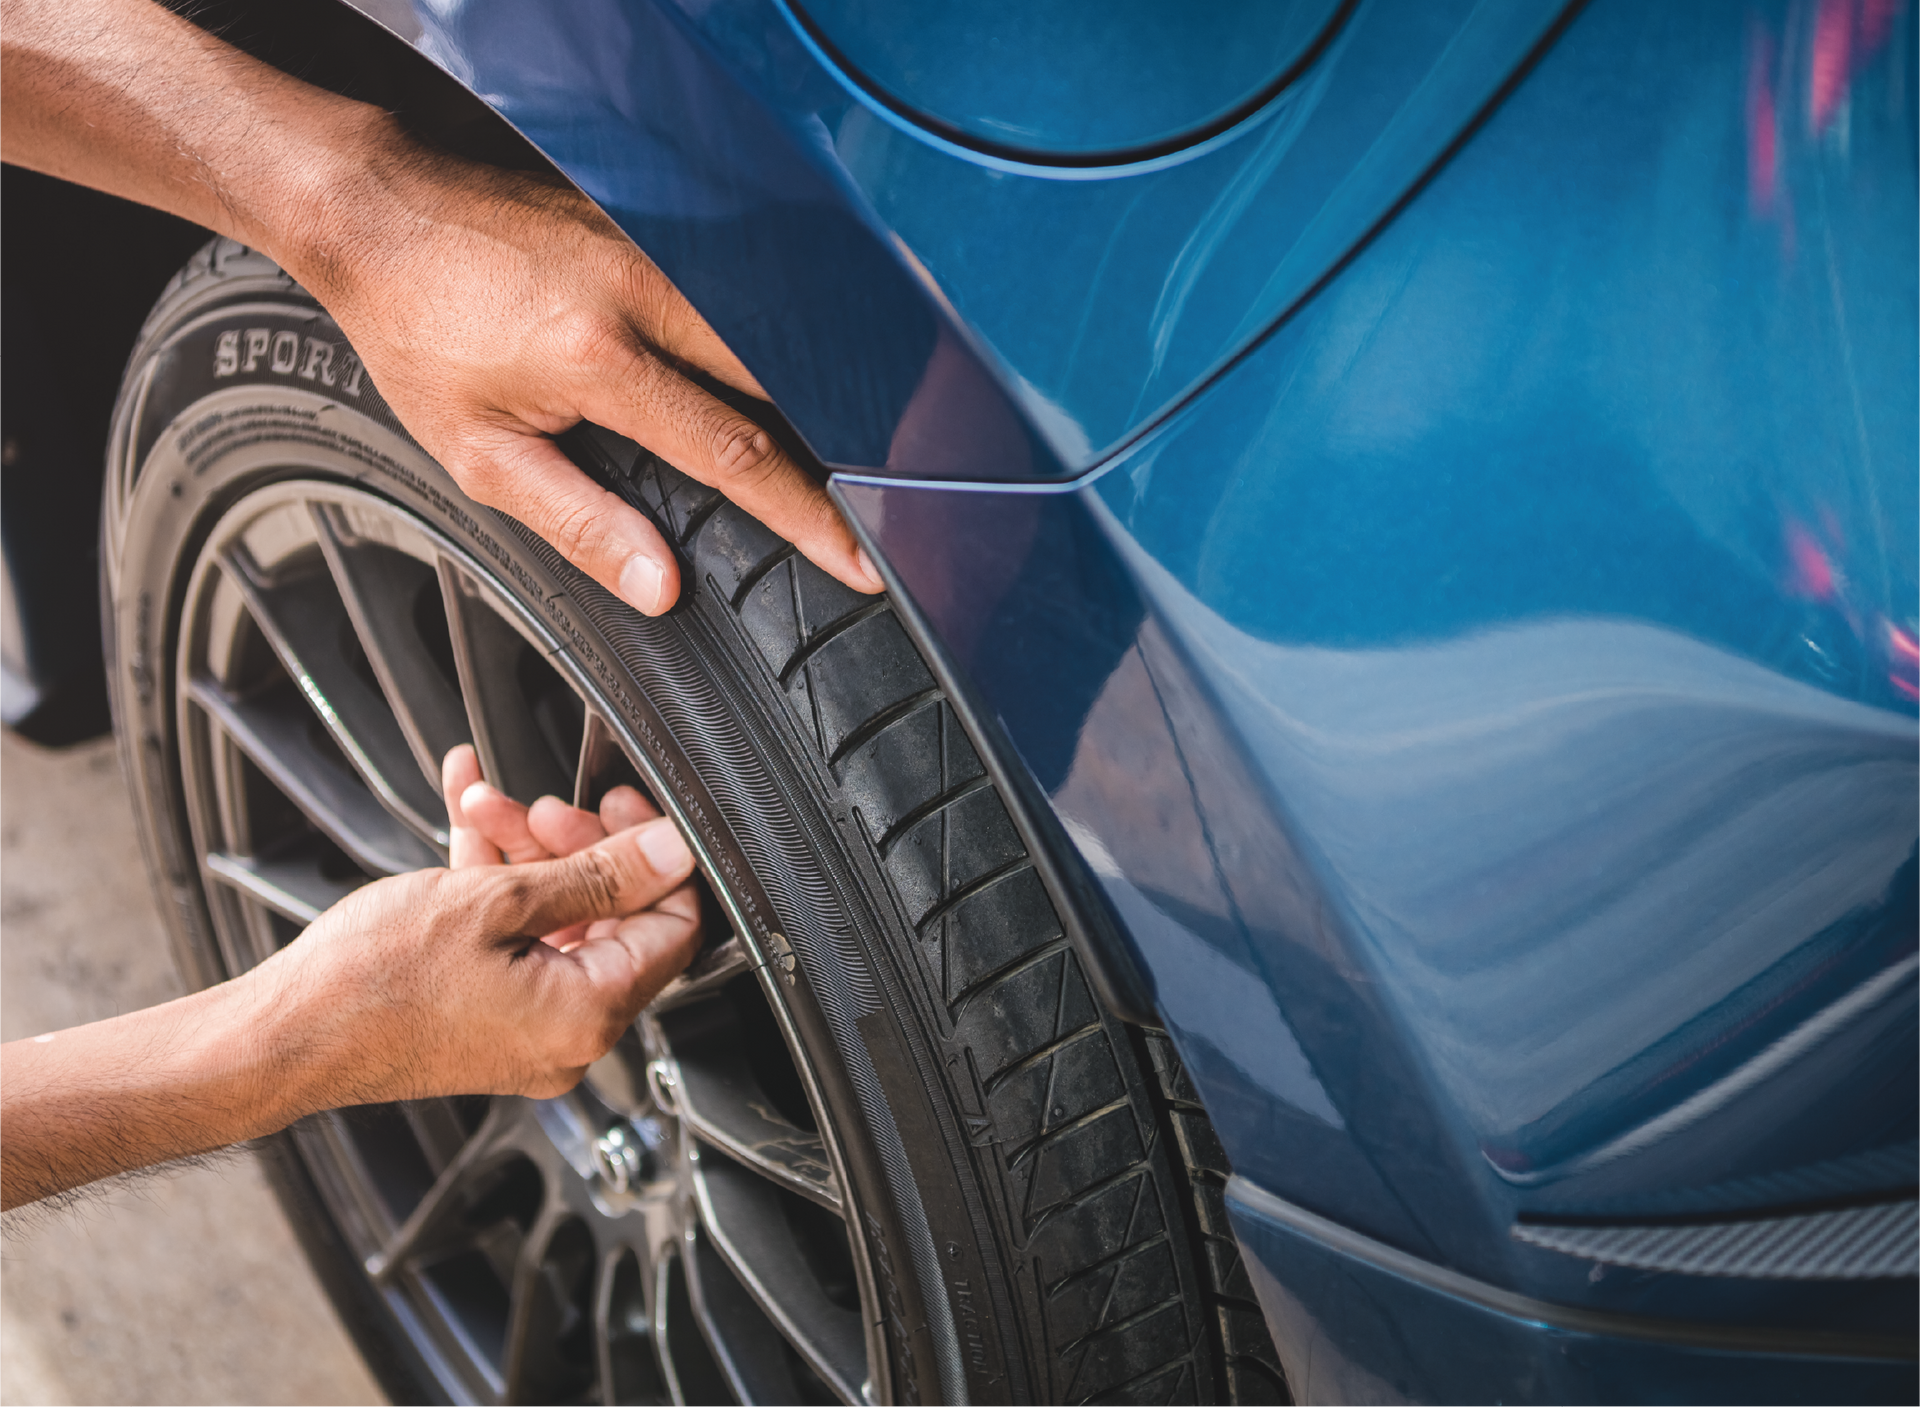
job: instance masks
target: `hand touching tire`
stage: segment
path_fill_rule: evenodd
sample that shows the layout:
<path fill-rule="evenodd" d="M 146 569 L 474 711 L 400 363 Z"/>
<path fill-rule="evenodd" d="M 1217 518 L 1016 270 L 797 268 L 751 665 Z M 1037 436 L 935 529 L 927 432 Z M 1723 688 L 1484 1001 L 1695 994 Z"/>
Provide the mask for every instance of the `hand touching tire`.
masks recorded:
<path fill-rule="evenodd" d="M 453 835 L 453 868 L 396 876 L 356 890 L 248 976 L 281 1003 L 307 1014 L 289 1029 L 304 1058 L 288 1060 L 320 1083 L 307 1101 L 314 1108 L 455 1094 L 493 1093 L 551 1097 L 574 1087 L 587 1065 L 606 1053 L 643 1007 L 691 959 L 701 937 L 698 897 L 688 883 L 694 862 L 677 830 L 630 787 L 611 793 L 598 818 L 547 797 L 529 811 L 480 781 L 471 747 L 450 752 L 444 771 Z"/>

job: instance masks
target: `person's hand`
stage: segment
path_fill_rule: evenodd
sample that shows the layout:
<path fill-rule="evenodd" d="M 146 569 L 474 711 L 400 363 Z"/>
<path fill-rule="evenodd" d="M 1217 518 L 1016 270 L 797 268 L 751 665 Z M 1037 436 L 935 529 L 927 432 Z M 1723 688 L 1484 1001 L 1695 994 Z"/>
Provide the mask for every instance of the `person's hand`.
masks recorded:
<path fill-rule="evenodd" d="M 652 821 L 661 814 L 652 801 L 631 786 L 614 787 L 604 796 L 597 814 L 571 806 L 554 796 L 540 797 L 528 808 L 483 780 L 477 754 L 469 744 L 450 749 L 443 761 L 442 786 L 450 823 L 450 862 L 453 868 L 523 863 L 568 856 L 594 845 L 612 833 Z M 610 919 L 542 935 L 544 941 L 566 952 L 587 938 L 605 937 L 616 921 Z M 657 910 L 699 918 L 698 899 L 691 880 L 655 905 Z"/>
<path fill-rule="evenodd" d="M 368 167 L 376 190 L 350 207 L 327 201 L 307 237 L 286 242 L 295 272 L 338 320 L 380 391 L 412 434 L 476 500 L 506 512 L 537 532 L 579 568 L 641 612 L 655 615 L 673 605 L 680 587 L 674 556 L 648 518 L 580 473 L 549 437 L 586 419 L 635 440 L 761 519 L 834 577 L 861 591 L 879 591 L 881 581 L 821 486 L 798 468 L 764 429 L 697 386 L 678 369 L 687 363 L 738 389 L 763 396 L 757 383 L 666 278 L 590 201 L 570 186 L 429 151 L 392 135 Z"/>
<path fill-rule="evenodd" d="M 649 615 L 668 609 L 678 595 L 678 572 L 668 547 L 643 515 L 581 474 L 548 437 L 589 419 L 633 439 L 753 513 L 833 576 L 863 592 L 883 587 L 829 498 L 760 427 L 700 389 L 678 369 L 689 364 L 742 391 L 764 395 L 753 379 L 655 266 L 584 195 L 565 183 L 477 164 L 425 146 L 380 109 L 315 87 L 265 64 L 148 0 L 9 0 L 0 47 L 0 148 L 6 160 L 169 210 L 270 254 L 332 312 L 399 420 L 473 498 L 516 517 L 602 585 Z"/>
<path fill-rule="evenodd" d="M 698 899 L 687 884 L 694 861 L 670 819 L 646 819 L 631 790 L 602 812 L 622 827 L 610 835 L 597 819 L 557 802 L 540 812 L 541 823 L 565 810 L 565 859 L 547 845 L 515 844 L 511 864 L 455 809 L 455 868 L 400 875 L 357 890 L 323 914 L 301 937 L 246 975 L 261 1008 L 273 1013 L 260 1039 L 277 1043 L 274 1067 L 311 1087 L 300 1102 L 314 1108 L 461 1093 L 499 1093 L 551 1098 L 575 1086 L 587 1066 L 607 1052 L 646 1003 L 691 960 L 701 938 Z M 450 807 L 478 779 L 470 748 L 461 748 L 446 765 Z"/>

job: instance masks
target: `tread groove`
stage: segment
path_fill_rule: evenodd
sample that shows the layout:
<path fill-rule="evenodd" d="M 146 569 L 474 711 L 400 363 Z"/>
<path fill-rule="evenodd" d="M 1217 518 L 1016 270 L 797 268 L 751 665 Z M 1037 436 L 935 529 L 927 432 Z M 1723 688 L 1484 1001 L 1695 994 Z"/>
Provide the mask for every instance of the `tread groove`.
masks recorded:
<path fill-rule="evenodd" d="M 783 564 L 799 556 L 798 550 L 789 544 L 774 552 L 743 574 L 728 603 L 732 610 L 737 614 L 749 593 L 764 579 Z M 718 499 L 719 503 L 725 504 L 725 499 Z M 716 590 L 715 595 L 723 594 Z"/>
<path fill-rule="evenodd" d="M 1005 1161 L 1010 1170 L 1036 1156 L 1048 1146 L 1077 1131 L 1120 1109 L 1132 1109 L 1132 1099 L 1124 1092 L 1120 1097 L 1085 1113 L 1055 1128 L 1042 1133 L 1022 1146 Z M 1150 1160 L 1143 1158 L 1141 1164 Z"/>
<path fill-rule="evenodd" d="M 707 524 L 728 502 L 724 495 L 716 493 L 712 499 L 689 515 L 679 537 L 679 543 L 684 550 Z"/>
<path fill-rule="evenodd" d="M 1119 1333 L 1161 1312 L 1171 1305 L 1176 1307 L 1182 1303 L 1177 1295 L 1156 1302 L 1112 1324 L 1102 1324 L 1062 1347 L 1062 1352 L 1069 1352 L 1103 1335 Z M 1156 1365 L 1145 1374 L 1137 1375 L 1133 1382 L 1151 1376 L 1163 1370 L 1166 1364 L 1175 1360 L 1164 1360 L 1162 1364 Z"/>
<path fill-rule="evenodd" d="M 905 833 L 935 813 L 958 802 L 974 792 L 991 787 L 991 778 L 981 774 L 918 805 L 899 818 L 875 843 L 883 859 L 890 855 L 893 848 Z"/>
<path fill-rule="evenodd" d="M 944 696 L 937 686 L 930 686 L 913 693 L 874 714 L 846 735 L 825 759 L 829 766 L 837 765 L 841 760 L 883 732 L 895 722 L 931 702 L 944 701 Z"/>
<path fill-rule="evenodd" d="M 1032 868 L 1031 859 L 1023 852 L 1020 856 L 988 871 L 949 893 L 929 910 L 914 926 L 923 936 L 931 926 L 948 915 L 961 904 L 1018 873 Z"/>
<path fill-rule="evenodd" d="M 1056 1038 L 1014 1061 L 982 1083 L 984 1091 L 990 1095 L 1008 1080 L 1031 1068 L 1092 1033 L 1103 1029 L 1098 1021 L 1094 1021 Z"/>
<path fill-rule="evenodd" d="M 955 996 L 948 1005 L 956 1022 L 980 995 L 998 982 L 1016 975 L 1052 957 L 1068 947 L 1068 941 L 1063 937 L 1059 937 L 1036 949 L 1015 958 L 1001 967 L 978 977 L 971 985 Z"/>
<path fill-rule="evenodd" d="M 778 676 L 780 684 L 785 687 L 797 671 L 829 644 L 846 632 L 868 619 L 890 611 L 890 603 L 882 596 L 823 627 L 797 649 L 782 668 Z"/>
<path fill-rule="evenodd" d="M 1087 1278 L 1137 1252 L 1169 1241 L 1167 1234 L 1162 1230 L 1138 1242 L 1131 1242 L 1070 1274 L 1059 1281 L 1046 1292 L 1049 1298 L 1056 1298 Z M 1136 1200 L 1142 1194 L 1136 1192 Z"/>

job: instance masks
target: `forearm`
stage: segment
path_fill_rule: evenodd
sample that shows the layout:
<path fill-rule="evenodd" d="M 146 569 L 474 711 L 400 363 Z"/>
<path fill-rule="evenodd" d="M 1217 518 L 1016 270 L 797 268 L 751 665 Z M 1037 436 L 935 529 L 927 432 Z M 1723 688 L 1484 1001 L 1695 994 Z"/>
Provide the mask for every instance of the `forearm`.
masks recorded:
<path fill-rule="evenodd" d="M 277 1038 L 282 1020 L 258 985 L 244 978 L 156 1007 L 0 1047 L 0 1205 L 7 1209 L 129 1169 L 164 1162 L 269 1133 L 307 1112 L 316 1082 L 297 1057 L 298 1047 Z"/>
<path fill-rule="evenodd" d="M 406 161 L 411 147 L 387 113 L 301 82 L 235 49 L 149 0 L 6 0 L 0 36 L 0 144 L 5 160 L 166 210 L 261 249 L 300 275 L 342 227 L 341 215 L 365 210 L 383 162 Z"/>

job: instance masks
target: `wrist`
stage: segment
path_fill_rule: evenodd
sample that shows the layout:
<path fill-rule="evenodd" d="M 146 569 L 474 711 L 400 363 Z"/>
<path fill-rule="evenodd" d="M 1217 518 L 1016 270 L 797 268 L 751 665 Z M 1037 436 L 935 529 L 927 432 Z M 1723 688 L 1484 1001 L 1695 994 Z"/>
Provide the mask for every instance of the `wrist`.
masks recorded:
<path fill-rule="evenodd" d="M 313 1014 L 297 989 L 277 979 L 274 970 L 257 968 L 199 994 L 208 1004 L 197 1016 L 207 1043 L 203 1055 L 209 1080 L 226 1091 L 224 1102 L 236 1112 L 232 1142 L 266 1136 L 327 1105 L 325 1091 L 338 1081 L 327 1060 L 329 1043 L 318 1039 Z"/>
<path fill-rule="evenodd" d="M 403 238 L 409 201 L 404 194 L 419 166 L 422 149 L 390 114 L 368 105 L 339 99 L 340 108 L 325 125 L 325 138 L 304 137 L 264 201 L 260 232 L 253 242 L 336 314 L 351 305 L 396 238 Z"/>

